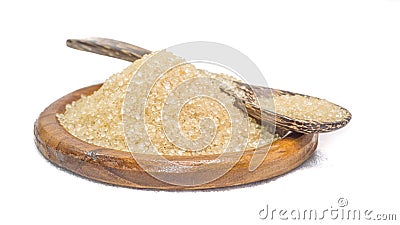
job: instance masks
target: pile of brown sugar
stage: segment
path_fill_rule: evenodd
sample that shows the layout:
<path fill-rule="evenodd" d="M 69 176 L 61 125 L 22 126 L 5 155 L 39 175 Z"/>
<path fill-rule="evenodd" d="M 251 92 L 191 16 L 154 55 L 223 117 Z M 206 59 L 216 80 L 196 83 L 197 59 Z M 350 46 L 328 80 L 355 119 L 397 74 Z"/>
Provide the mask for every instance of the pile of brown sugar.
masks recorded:
<path fill-rule="evenodd" d="M 193 64 L 184 64 L 170 70 L 155 84 L 148 97 L 145 113 L 147 133 L 135 133 L 134 127 L 124 131 L 123 114 L 123 104 L 134 104 L 136 96 L 140 94 L 142 90 L 129 90 L 129 85 L 133 77 L 144 62 L 156 52 L 134 62 L 127 68 L 121 72 L 113 75 L 105 81 L 103 85 L 91 95 L 82 97 L 78 100 L 67 105 L 64 113 L 57 115 L 60 124 L 72 135 L 86 142 L 99 146 L 118 150 L 145 153 L 149 153 L 150 144 L 155 147 L 160 154 L 171 155 L 190 155 L 219 154 L 223 153 L 230 142 L 237 143 L 238 146 L 230 151 L 239 151 L 271 143 L 278 137 L 274 134 L 265 134 L 265 130 L 253 119 L 237 107 L 234 113 L 228 113 L 225 106 L 220 104 L 212 99 L 205 97 L 193 98 L 186 102 L 179 115 L 179 125 L 181 134 L 189 140 L 196 140 L 201 134 L 199 127 L 202 118 L 207 117 L 215 123 L 215 134 L 210 144 L 198 151 L 194 151 L 175 145 L 165 133 L 163 127 L 169 124 L 163 124 L 161 116 L 173 112 L 162 111 L 165 101 L 171 92 L 184 82 L 196 82 L 196 78 L 202 77 L 225 81 L 233 78 L 226 75 L 212 73 L 198 69 Z M 232 122 L 247 120 L 247 125 L 236 131 L 239 135 L 232 137 Z M 221 93 L 215 93 L 218 97 L 225 98 L 223 102 L 233 106 L 235 99 L 221 91 Z M 171 53 L 160 53 L 163 54 L 159 63 L 163 63 L 162 60 L 171 60 Z M 260 135 L 264 135 L 271 138 L 260 139 Z M 151 138 L 151 143 L 146 141 L 146 136 Z M 126 101 L 125 96 L 130 96 L 130 100 Z M 126 133 L 135 134 L 127 137 Z M 143 82 L 147 81 L 144 75 Z M 127 145 L 127 141 L 132 144 Z"/>

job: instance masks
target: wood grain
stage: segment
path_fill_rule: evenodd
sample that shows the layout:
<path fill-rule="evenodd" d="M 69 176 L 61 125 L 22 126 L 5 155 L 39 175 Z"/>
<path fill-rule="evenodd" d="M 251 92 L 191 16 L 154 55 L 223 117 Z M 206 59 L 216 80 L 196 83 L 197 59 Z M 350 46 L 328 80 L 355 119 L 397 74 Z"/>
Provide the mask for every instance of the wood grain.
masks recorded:
<path fill-rule="evenodd" d="M 134 61 L 141 58 L 143 55 L 151 53 L 149 50 L 127 43 L 106 38 L 90 38 L 86 39 L 68 39 L 66 43 L 67 46 L 78 50 L 90 52 L 102 55 L 120 59 L 128 61 Z"/>
<path fill-rule="evenodd" d="M 34 131 L 36 145 L 44 157 L 56 165 L 82 176 L 98 181 L 127 187 L 161 189 L 174 190 L 215 188 L 240 185 L 263 180 L 283 174 L 297 167 L 312 155 L 317 146 L 318 134 L 295 134 L 274 142 L 271 147 L 267 156 L 260 166 L 253 171 L 249 171 L 249 164 L 255 150 L 246 150 L 236 165 L 229 171 L 221 177 L 211 182 L 196 186 L 182 186 L 169 184 L 161 181 L 150 175 L 139 166 L 134 158 L 139 157 L 141 161 L 146 161 L 152 173 L 162 173 L 166 171 L 173 171 L 176 175 L 185 172 L 170 165 L 163 165 L 158 158 L 147 154 L 139 154 L 134 157 L 130 153 L 96 146 L 82 141 L 68 133 L 58 122 L 56 114 L 64 112 L 66 104 L 79 99 L 81 95 L 89 95 L 102 86 L 100 84 L 81 89 L 71 93 L 59 99 L 46 108 L 35 122 Z M 212 160 L 215 156 L 171 156 L 167 158 L 179 164 L 194 165 Z M 231 155 L 222 157 L 212 165 L 212 170 L 218 170 L 223 164 L 231 162 Z M 192 174 L 197 177 L 202 174 Z"/>

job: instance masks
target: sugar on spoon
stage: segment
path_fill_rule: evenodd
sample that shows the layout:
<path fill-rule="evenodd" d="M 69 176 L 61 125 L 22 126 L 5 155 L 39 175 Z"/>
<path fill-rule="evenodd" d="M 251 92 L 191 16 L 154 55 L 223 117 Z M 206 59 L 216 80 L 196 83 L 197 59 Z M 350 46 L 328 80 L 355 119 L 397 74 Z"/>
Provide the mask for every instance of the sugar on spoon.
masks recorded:
<path fill-rule="evenodd" d="M 221 90 L 234 97 L 237 101 L 241 101 L 246 108 L 248 114 L 252 117 L 258 120 L 262 120 L 268 123 L 275 123 L 278 128 L 299 133 L 318 133 L 334 131 L 347 125 L 351 119 L 352 115 L 347 109 L 323 99 L 319 98 L 287 91 L 265 87 L 247 84 L 242 82 L 234 81 L 233 87 Z M 67 46 L 75 49 L 121 59 L 132 62 L 152 52 L 146 49 L 127 43 L 110 39 L 102 38 L 91 38 L 89 39 L 67 39 Z M 275 111 L 260 107 L 259 99 L 268 99 L 273 98 L 275 105 Z"/>

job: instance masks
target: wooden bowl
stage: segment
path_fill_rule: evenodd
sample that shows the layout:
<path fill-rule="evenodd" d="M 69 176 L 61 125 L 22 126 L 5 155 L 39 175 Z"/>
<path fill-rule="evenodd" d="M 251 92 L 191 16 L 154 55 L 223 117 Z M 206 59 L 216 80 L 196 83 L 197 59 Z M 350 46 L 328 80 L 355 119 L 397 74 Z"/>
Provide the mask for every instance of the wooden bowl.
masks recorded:
<path fill-rule="evenodd" d="M 175 185 L 160 181 L 142 169 L 136 161 L 137 157 L 148 165 L 152 173 L 173 173 L 177 175 L 188 172 L 172 165 L 163 165 L 159 158 L 149 154 L 135 154 L 135 159 L 130 152 L 126 152 L 100 147 L 85 142 L 71 135 L 58 122 L 56 114 L 64 112 L 66 105 L 78 99 L 83 95 L 89 95 L 101 87 L 101 83 L 75 91 L 59 99 L 46 108 L 40 115 L 34 126 L 35 144 L 44 157 L 54 164 L 82 176 L 98 181 L 121 186 L 141 188 L 168 189 L 172 190 L 217 188 L 245 184 L 271 178 L 285 173 L 300 165 L 313 154 L 318 142 L 318 134 L 295 134 L 274 142 L 264 160 L 257 169 L 249 172 L 249 164 L 255 150 L 245 151 L 235 166 L 222 176 L 208 183 L 195 186 Z M 173 161 L 180 165 L 196 165 L 200 163 L 213 161 L 215 156 L 169 156 L 168 159 Z M 211 164 L 213 170 L 217 170 L 224 164 L 233 162 L 228 153 Z M 193 174 L 198 177 L 202 174 Z"/>

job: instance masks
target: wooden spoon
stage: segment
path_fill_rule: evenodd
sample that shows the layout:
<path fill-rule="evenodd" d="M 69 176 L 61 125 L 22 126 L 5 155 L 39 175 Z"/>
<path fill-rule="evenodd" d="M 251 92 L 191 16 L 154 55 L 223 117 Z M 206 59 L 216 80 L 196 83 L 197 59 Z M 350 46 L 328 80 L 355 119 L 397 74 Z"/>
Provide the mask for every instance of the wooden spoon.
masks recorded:
<path fill-rule="evenodd" d="M 269 123 L 276 123 L 277 128 L 281 128 L 300 133 L 316 133 L 333 131 L 341 128 L 348 124 L 352 116 L 350 112 L 346 109 L 333 103 L 314 97 L 282 90 L 275 89 L 259 86 L 251 85 L 240 82 L 234 82 L 235 88 L 227 89 L 221 89 L 225 92 L 235 97 L 239 101 L 243 102 L 249 115 L 258 120 L 262 120 Z M 282 95 L 293 96 L 302 96 L 308 99 L 318 100 L 322 104 L 336 108 L 342 112 L 344 116 L 338 120 L 326 121 L 319 121 L 308 119 L 295 118 L 287 115 L 283 115 L 267 109 L 261 108 L 260 107 L 257 100 L 257 96 L 268 98 L 271 98 Z M 90 52 L 121 59 L 132 62 L 142 57 L 143 55 L 151 53 L 151 51 L 145 49 L 134 45 L 119 41 L 103 38 L 92 38 L 88 39 L 71 39 L 67 40 L 67 46 L 76 49 Z M 308 110 L 305 106 L 302 110 Z"/>

